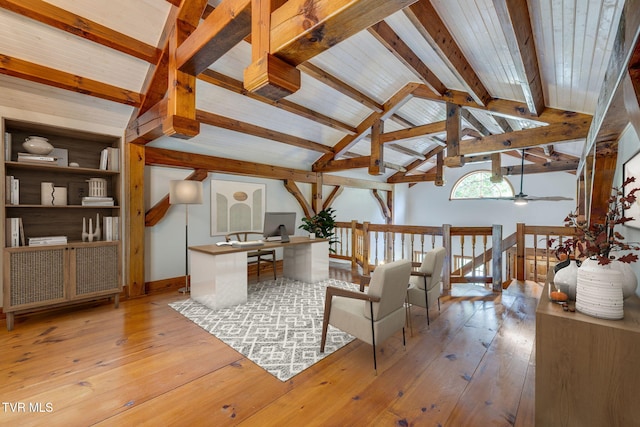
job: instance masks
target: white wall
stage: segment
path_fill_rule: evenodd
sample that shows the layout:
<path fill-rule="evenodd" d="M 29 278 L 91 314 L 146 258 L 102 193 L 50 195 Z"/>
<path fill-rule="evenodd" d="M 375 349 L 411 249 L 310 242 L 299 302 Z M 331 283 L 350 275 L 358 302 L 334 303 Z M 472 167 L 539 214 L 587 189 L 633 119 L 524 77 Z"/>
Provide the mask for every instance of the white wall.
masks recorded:
<path fill-rule="evenodd" d="M 622 184 L 624 163 L 639 153 L 640 149 L 640 139 L 633 126 L 628 126 L 621 136 L 618 145 L 618 155 L 616 173 L 614 177 L 614 186 L 618 186 Z M 617 229 L 625 238 L 625 242 L 640 244 L 640 229 L 627 226 L 622 226 Z M 630 264 L 636 275 L 640 279 L 640 261 Z M 631 188 L 640 187 L 640 181 L 637 176 L 637 181 L 633 184 Z M 636 294 L 640 297 L 640 285 L 636 290 Z"/>
<path fill-rule="evenodd" d="M 490 226 L 494 224 L 503 224 L 503 237 L 515 232 L 517 223 L 525 223 L 531 225 L 564 225 L 563 221 L 567 214 L 575 209 L 575 201 L 532 201 L 523 206 L 516 206 L 513 201 L 499 200 L 449 200 L 452 187 L 460 177 L 474 170 L 490 170 L 490 162 L 456 169 L 452 168 L 445 169 L 446 185 L 438 188 L 431 182 L 420 183 L 408 189 L 406 224 L 411 225 L 436 226 L 448 224 L 455 226 Z M 575 198 L 576 190 L 576 176 L 565 172 L 525 175 L 523 189 L 524 194 L 538 196 L 560 196 Z M 520 186 L 520 175 L 507 177 L 517 194 Z"/>
<path fill-rule="evenodd" d="M 563 225 L 563 219 L 575 206 L 574 201 L 552 202 L 531 202 L 525 206 L 515 206 L 511 201 L 448 201 L 451 188 L 463 170 L 447 169 L 447 184 L 443 187 L 436 187 L 431 183 L 420 183 L 411 188 L 406 184 L 396 185 L 394 197 L 395 224 L 426 225 L 483 226 L 502 223 L 504 236 L 514 232 L 516 222 L 522 222 L 534 225 Z M 159 224 L 146 229 L 145 254 L 145 281 L 152 281 L 185 275 L 185 206 L 173 206 Z M 258 183 L 265 183 L 267 187 L 266 204 L 269 211 L 296 211 L 298 225 L 304 215 L 297 202 L 285 189 L 281 181 L 219 174 L 210 174 L 204 185 L 204 205 L 190 205 L 189 210 L 189 245 L 209 244 L 223 240 L 221 236 L 210 236 L 210 179 L 219 179 Z M 336 212 L 337 221 L 350 221 L 354 219 L 379 224 L 384 222 L 381 210 L 370 190 L 345 188 L 332 205 Z M 575 197 L 575 176 L 567 173 L 550 173 L 525 176 L 524 192 L 530 194 L 548 195 L 547 187 L 553 186 L 553 195 Z M 170 180 L 185 178 L 189 172 L 174 168 L 148 167 L 146 171 L 145 206 L 150 207 L 167 194 Z M 309 201 L 311 190 L 310 184 L 297 184 Z M 468 173 L 471 169 L 487 169 L 487 164 L 464 168 L 464 173 Z M 332 187 L 324 187 L 324 194 L 328 194 Z M 512 183 L 519 188 L 519 177 Z M 298 230 L 296 234 L 305 235 L 304 230 Z M 382 198 L 387 196 L 381 192 Z"/>

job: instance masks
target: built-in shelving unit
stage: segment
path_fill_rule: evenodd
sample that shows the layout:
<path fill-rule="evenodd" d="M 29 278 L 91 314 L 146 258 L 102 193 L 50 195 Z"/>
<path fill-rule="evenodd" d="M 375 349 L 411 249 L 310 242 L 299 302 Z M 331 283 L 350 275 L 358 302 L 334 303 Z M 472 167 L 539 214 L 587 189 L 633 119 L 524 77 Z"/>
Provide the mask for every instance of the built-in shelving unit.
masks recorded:
<path fill-rule="evenodd" d="M 13 120 L 4 118 L 2 122 L 3 157 L 2 180 L 2 217 L 0 228 L 4 237 L 3 272 L 3 311 L 7 317 L 7 328 L 12 330 L 16 313 L 105 297 L 115 298 L 116 307 L 121 289 L 121 247 L 120 240 L 122 225 L 120 220 L 121 180 L 119 154 L 120 138 L 87 132 Z M 25 152 L 21 144 L 30 136 L 44 137 L 57 149 L 66 150 L 67 163 L 28 163 L 18 161 L 18 153 Z M 98 177 L 106 185 L 106 196 L 113 198 L 114 206 L 82 206 L 82 198 L 90 195 L 88 180 Z M 55 205 L 43 204 L 42 183 L 53 183 L 54 187 L 66 189 L 66 203 L 59 197 Z M 53 244 L 29 247 L 29 238 L 66 236 L 66 244 Z M 104 149 L 118 155 L 117 170 L 104 169 L 101 159 Z M 83 238 L 83 221 L 87 232 L 90 219 L 94 231 L 99 221 L 101 230 L 100 239 Z M 18 218 L 21 224 L 19 245 L 11 241 L 11 218 Z M 11 186 L 9 176 L 19 181 L 18 202 L 11 202 Z M 111 232 L 107 237 L 104 217 L 119 219 L 109 221 Z"/>

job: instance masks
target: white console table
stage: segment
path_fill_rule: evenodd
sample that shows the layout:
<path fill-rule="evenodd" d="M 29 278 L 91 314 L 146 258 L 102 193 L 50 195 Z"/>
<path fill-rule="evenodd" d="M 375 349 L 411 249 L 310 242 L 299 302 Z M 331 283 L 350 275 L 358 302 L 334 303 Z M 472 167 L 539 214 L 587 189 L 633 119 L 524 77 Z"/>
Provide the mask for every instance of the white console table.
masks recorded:
<path fill-rule="evenodd" d="M 212 308 L 217 309 L 247 302 L 247 286 L 248 280 L 247 253 L 257 249 L 272 249 L 282 247 L 284 258 L 284 276 L 291 279 L 298 280 L 308 283 L 314 283 L 328 278 L 329 254 L 328 240 L 322 239 L 313 239 L 291 236 L 289 242 L 284 243 L 279 241 L 265 242 L 263 246 L 239 248 L 228 246 L 206 245 L 189 247 L 190 255 L 191 298 L 200 303 Z"/>

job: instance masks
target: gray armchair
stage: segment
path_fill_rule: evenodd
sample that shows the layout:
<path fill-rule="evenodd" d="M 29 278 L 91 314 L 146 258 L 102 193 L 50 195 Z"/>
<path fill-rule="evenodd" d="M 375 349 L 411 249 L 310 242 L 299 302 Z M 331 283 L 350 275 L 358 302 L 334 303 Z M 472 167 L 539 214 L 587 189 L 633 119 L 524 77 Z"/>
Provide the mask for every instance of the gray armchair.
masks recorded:
<path fill-rule="evenodd" d="M 373 273 L 367 292 L 352 291 L 328 286 L 326 293 L 325 306 L 320 352 L 324 352 L 328 323 L 340 329 L 373 346 L 374 368 L 377 372 L 376 349 L 376 344 L 381 343 L 399 330 L 403 330 L 403 344 L 405 344 L 404 328 L 405 324 L 405 314 L 404 306 L 411 268 L 411 262 L 407 260 L 402 260 L 378 266 Z"/>
<path fill-rule="evenodd" d="M 437 247 L 425 254 L 423 260 L 418 269 L 411 272 L 410 286 L 407 290 L 407 298 L 410 319 L 410 309 L 411 305 L 417 305 L 426 309 L 428 326 L 430 324 L 429 315 L 429 308 L 437 302 L 438 310 L 440 310 L 440 302 L 439 298 L 441 293 L 442 273 L 446 251 L 444 247 Z"/>

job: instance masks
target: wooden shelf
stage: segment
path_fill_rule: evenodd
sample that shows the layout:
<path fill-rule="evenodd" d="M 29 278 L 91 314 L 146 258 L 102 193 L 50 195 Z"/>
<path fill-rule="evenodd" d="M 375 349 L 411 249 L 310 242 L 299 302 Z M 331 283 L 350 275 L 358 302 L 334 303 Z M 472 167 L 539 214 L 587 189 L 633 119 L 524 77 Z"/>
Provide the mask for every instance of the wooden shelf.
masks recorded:
<path fill-rule="evenodd" d="M 10 209 L 20 209 L 24 208 L 29 209 L 110 209 L 108 210 L 116 209 L 120 209 L 120 206 L 93 206 L 71 205 L 59 205 L 55 206 L 35 205 L 6 205 L 5 208 Z"/>
<path fill-rule="evenodd" d="M 640 350 L 640 300 L 636 295 L 624 300 L 624 320 L 606 320 L 593 317 L 578 312 L 564 311 L 562 306 L 548 300 L 548 283 L 542 293 L 536 313 L 535 421 L 540 426 L 633 425 L 638 422 L 637 392 L 640 381 L 640 367 L 636 360 Z"/>
<path fill-rule="evenodd" d="M 119 175 L 120 171 L 78 167 L 68 167 L 62 166 L 32 163 L 9 161 L 5 161 L 5 167 L 13 169 L 34 170 L 48 171 L 50 172 L 74 174 L 90 175 L 111 176 Z"/>

